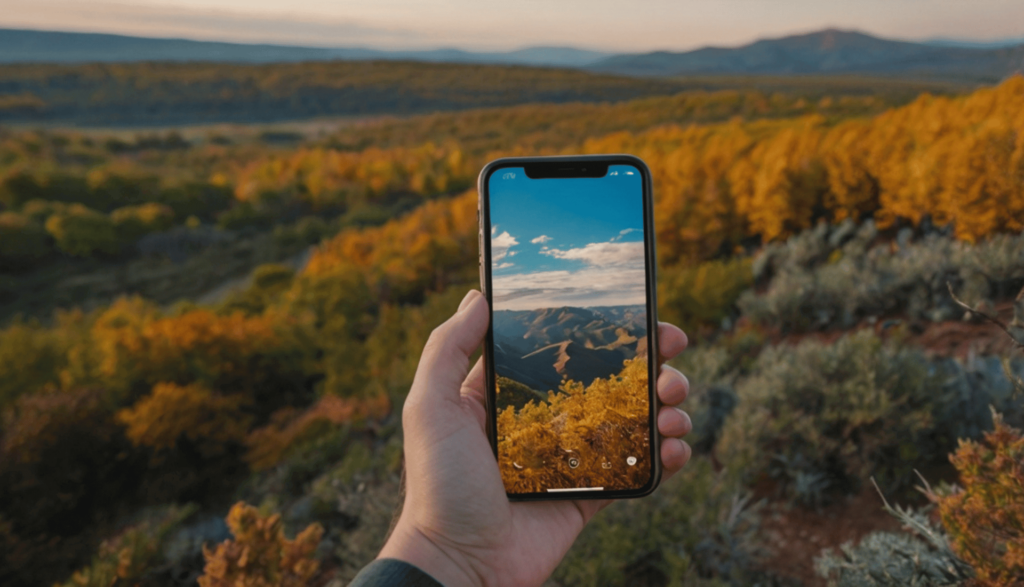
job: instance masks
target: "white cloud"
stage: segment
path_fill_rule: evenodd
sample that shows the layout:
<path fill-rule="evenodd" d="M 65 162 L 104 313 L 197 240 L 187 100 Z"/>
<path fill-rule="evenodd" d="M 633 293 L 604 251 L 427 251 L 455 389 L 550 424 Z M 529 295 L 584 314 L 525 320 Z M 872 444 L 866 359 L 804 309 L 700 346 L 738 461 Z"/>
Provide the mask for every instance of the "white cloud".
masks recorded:
<path fill-rule="evenodd" d="M 640 229 L 629 228 L 621 230 L 618 235 L 609 240 L 613 242 L 621 240 L 624 236 L 633 232 L 640 232 Z"/>
<path fill-rule="evenodd" d="M 540 251 L 546 255 L 565 260 L 580 260 L 590 266 L 599 267 L 609 267 L 634 266 L 639 265 L 642 269 L 644 261 L 644 242 L 605 242 L 603 243 L 591 243 L 581 248 L 575 248 L 566 250 L 552 249 Z"/>
<path fill-rule="evenodd" d="M 513 266 L 515 265 L 512 263 L 502 263 L 494 267 L 494 271 L 495 270 L 505 269 Z"/>
<path fill-rule="evenodd" d="M 494 225 L 492 228 L 491 233 L 492 236 L 495 235 L 498 227 L 498 225 Z"/>
<path fill-rule="evenodd" d="M 516 238 L 511 235 L 506 231 L 492 237 L 491 250 L 493 263 L 499 261 L 508 255 L 509 249 L 519 243 Z"/>
<path fill-rule="evenodd" d="M 541 235 L 529 241 L 533 244 L 543 244 L 548 242 L 552 240 L 552 238 L 546 235 Z"/>
<path fill-rule="evenodd" d="M 511 275 L 492 278 L 495 310 L 525 310 L 549 307 L 570 306 L 583 307 L 645 304 L 646 297 L 646 280 L 642 262 L 638 267 L 610 267 L 606 268 L 590 267 L 577 271 L 549 271 Z"/>

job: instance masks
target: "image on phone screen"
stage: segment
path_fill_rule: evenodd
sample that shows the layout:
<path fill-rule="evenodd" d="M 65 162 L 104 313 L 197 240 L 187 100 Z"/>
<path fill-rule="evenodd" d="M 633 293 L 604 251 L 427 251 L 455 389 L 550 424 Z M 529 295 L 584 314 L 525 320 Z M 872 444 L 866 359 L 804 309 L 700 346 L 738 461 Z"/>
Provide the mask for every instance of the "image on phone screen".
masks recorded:
<path fill-rule="evenodd" d="M 643 179 L 636 166 L 612 164 L 603 177 L 531 178 L 520 168 L 500 168 L 488 178 L 490 255 L 497 453 L 502 478 L 509 494 L 569 491 L 615 491 L 640 489 L 651 481 L 650 396 L 649 390 L 647 292 Z"/>

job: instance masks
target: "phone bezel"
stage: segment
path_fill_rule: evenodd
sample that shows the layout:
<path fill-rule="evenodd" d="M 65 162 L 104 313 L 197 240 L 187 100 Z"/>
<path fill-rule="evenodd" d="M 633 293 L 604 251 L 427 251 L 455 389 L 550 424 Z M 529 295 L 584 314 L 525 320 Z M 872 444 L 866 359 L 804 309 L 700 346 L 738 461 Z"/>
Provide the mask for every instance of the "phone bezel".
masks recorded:
<path fill-rule="evenodd" d="M 494 322 L 491 288 L 491 239 L 486 237 L 490 231 L 489 184 L 490 177 L 499 170 L 512 167 L 543 166 L 581 169 L 587 165 L 629 165 L 638 169 L 642 179 L 647 305 L 649 401 L 649 422 L 651 477 L 641 488 L 622 490 L 547 492 L 506 494 L 511 501 L 533 501 L 636 498 L 650 495 L 660 483 L 662 472 L 660 453 L 661 438 L 657 428 L 657 415 L 660 404 L 657 395 L 657 382 L 661 364 L 658 343 L 656 284 L 656 258 L 653 216 L 653 194 L 650 170 L 639 157 L 623 154 L 546 157 L 521 157 L 496 159 L 484 166 L 478 177 L 478 234 L 481 289 L 488 301 L 490 322 Z M 490 323 L 485 338 L 484 353 L 486 388 L 487 435 L 496 459 L 498 455 L 496 428 L 496 379 L 493 364 L 493 331 Z M 567 171 L 562 177 L 595 177 L 587 174 L 575 176 Z"/>

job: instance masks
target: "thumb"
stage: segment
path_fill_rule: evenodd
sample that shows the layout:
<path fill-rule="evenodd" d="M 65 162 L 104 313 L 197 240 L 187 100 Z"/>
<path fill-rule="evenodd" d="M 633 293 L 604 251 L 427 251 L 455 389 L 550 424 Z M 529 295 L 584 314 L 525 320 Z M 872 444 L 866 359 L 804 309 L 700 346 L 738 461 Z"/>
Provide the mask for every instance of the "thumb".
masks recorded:
<path fill-rule="evenodd" d="M 408 400 L 414 402 L 447 399 L 456 402 L 460 401 L 460 390 L 469 369 L 469 358 L 481 344 L 487 330 L 489 317 L 487 303 L 483 295 L 477 290 L 471 290 L 465 297 L 456 313 L 432 332 L 424 348 Z"/>

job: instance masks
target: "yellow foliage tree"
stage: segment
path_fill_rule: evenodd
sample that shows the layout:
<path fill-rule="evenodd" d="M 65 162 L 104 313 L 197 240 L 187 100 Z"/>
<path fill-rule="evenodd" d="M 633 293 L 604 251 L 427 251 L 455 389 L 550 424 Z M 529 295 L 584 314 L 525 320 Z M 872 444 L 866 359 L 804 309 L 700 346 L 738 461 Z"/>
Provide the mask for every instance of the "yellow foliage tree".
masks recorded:
<path fill-rule="evenodd" d="M 204 546 L 203 550 L 206 563 L 203 576 L 198 579 L 199 587 L 306 587 L 319 571 L 319 563 L 312 557 L 323 535 L 323 528 L 318 524 L 310 525 L 293 540 L 285 538 L 280 515 L 262 516 L 257 509 L 240 501 L 232 507 L 227 517 L 227 523 L 234 537 L 211 549 Z"/>
<path fill-rule="evenodd" d="M 181 441 L 187 441 L 205 458 L 210 458 L 224 453 L 227 446 L 241 444 L 250 426 L 251 418 L 241 411 L 245 399 L 238 397 L 219 397 L 200 384 L 182 386 L 171 383 L 161 383 L 154 386 L 152 394 L 144 398 L 131 407 L 120 411 L 117 416 L 118 420 L 126 426 L 128 438 L 137 446 L 146 446 L 158 452 L 175 449 Z"/>

